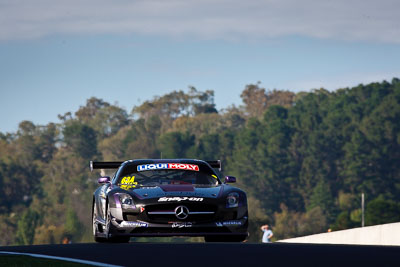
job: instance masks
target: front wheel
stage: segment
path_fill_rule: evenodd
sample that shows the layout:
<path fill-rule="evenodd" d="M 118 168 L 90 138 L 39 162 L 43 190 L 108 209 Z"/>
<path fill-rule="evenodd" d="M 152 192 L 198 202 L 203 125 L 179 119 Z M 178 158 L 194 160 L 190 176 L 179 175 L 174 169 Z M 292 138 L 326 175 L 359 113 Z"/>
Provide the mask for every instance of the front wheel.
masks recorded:
<path fill-rule="evenodd" d="M 101 240 L 97 242 L 117 243 L 128 243 L 130 239 L 130 237 L 128 236 L 111 236 L 111 233 L 110 235 L 112 225 L 111 218 L 112 218 L 109 206 L 109 204 L 107 204 L 106 219 L 106 223 L 104 231 L 105 235 L 106 233 L 106 238 L 102 239 L 99 239 Z"/>
<path fill-rule="evenodd" d="M 93 235 L 95 242 L 106 242 L 106 238 L 102 237 L 99 237 L 98 234 L 99 233 L 97 219 L 97 206 L 95 202 L 94 202 L 93 206 L 92 219 L 92 225 Z"/>

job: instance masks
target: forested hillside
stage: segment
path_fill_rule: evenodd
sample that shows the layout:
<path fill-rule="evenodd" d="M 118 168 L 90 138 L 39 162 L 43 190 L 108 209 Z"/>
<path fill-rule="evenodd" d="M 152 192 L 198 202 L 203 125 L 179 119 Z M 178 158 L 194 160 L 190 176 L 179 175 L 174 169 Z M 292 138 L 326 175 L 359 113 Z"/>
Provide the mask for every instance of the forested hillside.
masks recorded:
<path fill-rule="evenodd" d="M 331 92 L 321 89 L 310 92 L 267 91 L 258 84 L 247 85 L 240 96 L 244 104 L 217 111 L 213 91 L 199 91 L 192 87 L 185 91 L 176 91 L 157 97 L 129 110 L 93 97 L 77 110 L 59 116 L 59 122 L 41 126 L 28 121 L 20 122 L 17 133 L 0 133 L 0 241 L 0 245 L 23 244 L 60 243 L 65 236 L 74 242 L 91 242 L 91 201 L 99 173 L 90 173 L 88 166 L 89 160 L 121 160 L 139 158 L 170 158 L 183 157 L 209 160 L 222 159 L 223 174 L 236 176 L 240 187 L 248 193 L 250 213 L 250 241 L 259 242 L 261 236 L 260 225 L 267 223 L 271 224 L 276 239 L 303 235 L 361 226 L 360 198 L 363 192 L 366 197 L 366 225 L 400 221 L 400 80 L 395 78 L 391 81 L 341 89 Z"/>

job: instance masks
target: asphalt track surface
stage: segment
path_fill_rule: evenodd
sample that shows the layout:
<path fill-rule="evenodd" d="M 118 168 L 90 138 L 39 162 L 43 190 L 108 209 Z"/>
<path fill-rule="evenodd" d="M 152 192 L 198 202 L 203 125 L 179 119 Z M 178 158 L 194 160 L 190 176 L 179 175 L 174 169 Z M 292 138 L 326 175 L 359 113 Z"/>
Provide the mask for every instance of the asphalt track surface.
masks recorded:
<path fill-rule="evenodd" d="M 242 243 L 147 243 L 107 244 L 87 243 L 85 244 L 51 245 L 16 246 L 0 247 L 0 251 L 21 252 L 71 258 L 124 266 L 158 266 L 162 267 L 175 266 L 183 266 L 187 267 L 198 266 L 206 267 L 215 266 L 229 267 L 234 266 L 350 266 L 400 266 L 400 246 L 369 246 L 349 245 L 305 244 L 274 243 L 268 244 Z"/>

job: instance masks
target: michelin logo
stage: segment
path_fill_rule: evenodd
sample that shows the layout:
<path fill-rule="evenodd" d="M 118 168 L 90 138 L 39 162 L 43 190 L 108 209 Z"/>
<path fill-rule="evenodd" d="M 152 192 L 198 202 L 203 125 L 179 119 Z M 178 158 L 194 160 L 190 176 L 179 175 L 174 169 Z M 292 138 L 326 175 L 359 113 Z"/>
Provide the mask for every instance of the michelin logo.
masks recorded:
<path fill-rule="evenodd" d="M 218 227 L 227 226 L 237 226 L 242 225 L 242 222 L 237 220 L 232 220 L 232 221 L 216 222 L 216 226 Z"/>
<path fill-rule="evenodd" d="M 167 202 L 174 201 L 178 202 L 183 201 L 192 201 L 199 202 L 203 201 L 203 198 L 191 197 L 162 197 L 158 199 L 158 202 Z"/>
<path fill-rule="evenodd" d="M 125 226 L 128 227 L 148 227 L 148 224 L 143 222 L 125 222 Z"/>

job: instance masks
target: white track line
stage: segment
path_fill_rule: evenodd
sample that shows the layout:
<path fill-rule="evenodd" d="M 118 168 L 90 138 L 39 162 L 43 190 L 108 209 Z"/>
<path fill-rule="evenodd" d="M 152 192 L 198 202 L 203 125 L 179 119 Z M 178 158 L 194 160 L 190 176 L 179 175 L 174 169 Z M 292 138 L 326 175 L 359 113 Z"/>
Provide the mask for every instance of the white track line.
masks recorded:
<path fill-rule="evenodd" d="M 0 251 L 0 254 L 18 255 L 22 255 L 40 258 L 44 258 L 49 259 L 59 260 L 73 262 L 85 264 L 96 266 L 107 267 L 122 267 L 119 265 L 115 265 L 97 262 L 93 261 L 83 260 L 71 258 L 64 257 L 52 256 L 40 254 L 26 253 L 14 252 L 4 251 Z"/>

